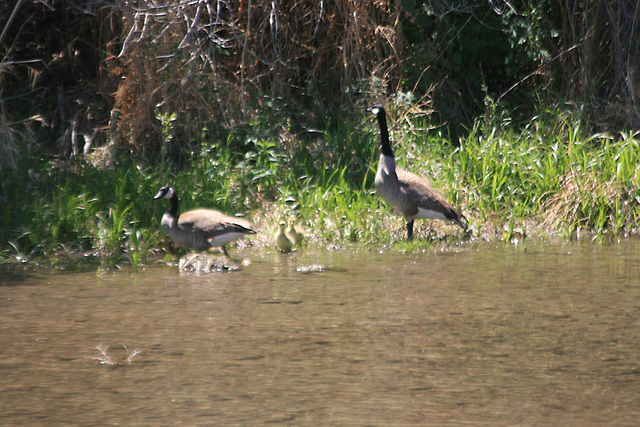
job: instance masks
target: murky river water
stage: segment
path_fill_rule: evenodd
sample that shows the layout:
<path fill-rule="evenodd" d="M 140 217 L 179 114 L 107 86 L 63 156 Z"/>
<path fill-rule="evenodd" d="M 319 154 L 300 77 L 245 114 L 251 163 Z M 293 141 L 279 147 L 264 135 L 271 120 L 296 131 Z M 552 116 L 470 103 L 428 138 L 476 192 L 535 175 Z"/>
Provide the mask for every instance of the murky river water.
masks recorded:
<path fill-rule="evenodd" d="M 180 274 L 176 267 L 155 267 L 139 272 L 26 273 L 21 275 L 0 270 L 0 425 L 186 425 L 405 426 L 478 424 L 491 425 L 636 425 L 640 416 L 640 242 L 630 240 L 614 245 L 585 244 L 575 245 L 476 246 L 440 253 L 402 255 L 349 249 L 312 251 L 290 255 L 255 253 L 244 254 L 254 263 L 235 272 L 204 274 Z M 326 271 L 302 275 L 296 267 L 323 263 Z"/>

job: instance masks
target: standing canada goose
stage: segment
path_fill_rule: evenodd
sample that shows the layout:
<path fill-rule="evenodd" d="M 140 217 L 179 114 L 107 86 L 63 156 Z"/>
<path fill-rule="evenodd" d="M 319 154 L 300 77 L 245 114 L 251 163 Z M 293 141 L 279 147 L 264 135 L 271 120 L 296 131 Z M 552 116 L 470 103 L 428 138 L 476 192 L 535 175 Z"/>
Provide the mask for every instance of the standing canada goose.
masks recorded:
<path fill-rule="evenodd" d="M 257 233 L 256 226 L 248 221 L 225 215 L 219 211 L 208 209 L 198 209 L 185 212 L 178 217 L 178 207 L 179 203 L 177 193 L 172 187 L 163 186 L 153 199 L 167 198 L 170 202 L 170 209 L 163 215 L 161 226 L 167 235 L 176 243 L 188 246 L 197 251 L 204 251 L 213 247 L 220 247 L 225 255 L 230 258 L 225 246 L 245 235 Z"/>
<path fill-rule="evenodd" d="M 291 252 L 294 243 L 287 237 L 285 229 L 286 223 L 280 221 L 278 230 L 274 237 L 275 243 L 278 249 L 282 252 Z"/>
<path fill-rule="evenodd" d="M 407 222 L 407 236 L 410 241 L 413 237 L 413 227 L 415 219 L 440 219 L 454 222 L 466 231 L 466 218 L 431 187 L 426 179 L 397 167 L 389 140 L 385 108 L 378 103 L 370 111 L 376 115 L 380 127 L 381 145 L 381 154 L 375 180 L 376 189 L 381 198 L 394 210 L 404 216 Z"/>
<path fill-rule="evenodd" d="M 303 231 L 294 225 L 293 221 L 290 221 L 285 233 L 287 237 L 293 244 L 295 246 L 299 245 L 303 240 L 305 236 Z"/>

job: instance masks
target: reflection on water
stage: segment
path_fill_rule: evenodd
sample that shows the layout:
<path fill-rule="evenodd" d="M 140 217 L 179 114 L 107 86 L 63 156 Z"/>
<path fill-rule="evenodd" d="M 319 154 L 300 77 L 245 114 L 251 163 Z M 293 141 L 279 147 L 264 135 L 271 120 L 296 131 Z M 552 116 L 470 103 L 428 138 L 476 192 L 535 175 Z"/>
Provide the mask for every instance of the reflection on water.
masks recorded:
<path fill-rule="evenodd" d="M 252 264 L 237 271 L 199 275 L 179 273 L 177 268 L 155 267 L 139 272 L 0 274 L 0 412 L 5 425 L 264 425 L 399 425 L 504 424 L 634 424 L 640 413 L 640 243 L 632 240 L 611 246 L 585 245 L 510 247 L 474 247 L 443 253 L 401 255 L 350 249 L 289 254 L 250 253 Z M 302 274 L 297 267 L 324 264 L 324 272 Z M 105 352 L 114 364 L 100 362 Z M 127 360 L 133 350 L 140 353 Z"/>

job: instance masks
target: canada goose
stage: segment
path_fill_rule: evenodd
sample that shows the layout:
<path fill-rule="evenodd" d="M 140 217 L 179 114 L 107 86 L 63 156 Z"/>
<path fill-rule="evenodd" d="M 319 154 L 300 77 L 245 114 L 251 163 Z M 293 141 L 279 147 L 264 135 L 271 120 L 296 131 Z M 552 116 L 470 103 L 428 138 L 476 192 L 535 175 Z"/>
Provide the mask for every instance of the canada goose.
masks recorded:
<path fill-rule="evenodd" d="M 466 231 L 466 218 L 431 187 L 426 179 L 397 167 L 389 140 L 385 108 L 378 103 L 370 110 L 377 118 L 380 127 L 381 145 L 381 154 L 375 180 L 375 187 L 381 198 L 393 209 L 404 216 L 407 222 L 407 236 L 410 241 L 413 237 L 413 227 L 415 219 L 441 219 L 454 222 Z"/>
<path fill-rule="evenodd" d="M 290 221 L 285 233 L 287 237 L 293 244 L 295 246 L 299 245 L 303 240 L 305 236 L 304 232 L 299 228 L 294 225 L 293 221 Z"/>
<path fill-rule="evenodd" d="M 285 229 L 286 223 L 280 221 L 278 230 L 274 237 L 275 243 L 278 249 L 282 252 L 290 252 L 293 248 L 293 242 L 287 237 Z"/>
<path fill-rule="evenodd" d="M 178 197 L 176 192 L 172 187 L 163 186 L 153 199 L 167 198 L 170 202 L 170 209 L 163 215 L 161 226 L 167 235 L 176 243 L 186 245 L 197 251 L 204 251 L 213 247 L 220 247 L 227 258 L 230 258 L 225 246 L 245 235 L 257 233 L 256 226 L 248 221 L 225 215 L 219 211 L 207 209 L 198 209 L 185 212 L 178 217 Z"/>

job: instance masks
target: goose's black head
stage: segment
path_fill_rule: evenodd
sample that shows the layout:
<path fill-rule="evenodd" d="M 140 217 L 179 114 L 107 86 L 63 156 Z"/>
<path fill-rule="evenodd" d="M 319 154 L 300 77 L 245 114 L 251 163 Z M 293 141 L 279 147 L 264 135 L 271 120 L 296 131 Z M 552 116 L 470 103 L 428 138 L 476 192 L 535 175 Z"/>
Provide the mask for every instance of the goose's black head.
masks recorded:
<path fill-rule="evenodd" d="M 381 104 L 375 104 L 372 108 L 368 109 L 379 119 L 384 118 L 386 118 L 386 113 L 383 105 Z"/>
<path fill-rule="evenodd" d="M 155 196 L 154 199 L 156 200 L 162 198 L 173 199 L 171 198 L 175 197 L 175 192 L 173 188 L 168 186 L 163 186 Z"/>

